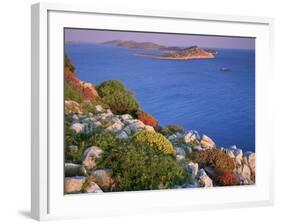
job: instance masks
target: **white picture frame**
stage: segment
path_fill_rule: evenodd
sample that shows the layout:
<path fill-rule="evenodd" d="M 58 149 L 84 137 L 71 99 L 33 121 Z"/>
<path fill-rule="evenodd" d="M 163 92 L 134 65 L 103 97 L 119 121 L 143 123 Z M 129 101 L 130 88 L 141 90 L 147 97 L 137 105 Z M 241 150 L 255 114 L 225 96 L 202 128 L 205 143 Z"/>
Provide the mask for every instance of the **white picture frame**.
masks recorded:
<path fill-rule="evenodd" d="M 273 74 L 272 70 L 273 28 L 273 19 L 269 18 L 198 13 L 115 9 L 100 9 L 93 6 L 68 5 L 44 3 L 32 4 L 32 164 L 31 213 L 33 218 L 39 220 L 78 218 L 161 212 L 175 212 L 196 209 L 226 208 L 271 205 L 273 201 L 273 148 L 270 131 L 272 124 L 268 102 Z M 63 27 L 92 28 L 119 30 L 133 30 L 146 31 L 177 32 L 181 29 L 182 33 L 187 32 L 184 25 L 188 25 L 192 33 L 215 35 L 251 36 L 256 38 L 256 110 L 257 180 L 256 185 L 252 186 L 231 187 L 207 189 L 194 189 L 112 193 L 93 195 L 78 195 L 64 196 L 63 191 L 63 125 L 62 121 L 63 117 L 63 57 Z"/>

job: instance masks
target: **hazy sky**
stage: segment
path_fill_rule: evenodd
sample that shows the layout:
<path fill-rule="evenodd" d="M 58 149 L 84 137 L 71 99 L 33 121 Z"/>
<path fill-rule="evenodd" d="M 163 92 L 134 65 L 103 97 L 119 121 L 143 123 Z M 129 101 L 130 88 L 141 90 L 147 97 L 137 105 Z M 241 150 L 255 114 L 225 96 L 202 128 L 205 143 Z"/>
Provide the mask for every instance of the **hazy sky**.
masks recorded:
<path fill-rule="evenodd" d="M 161 45 L 170 46 L 181 46 L 186 47 L 194 45 L 197 45 L 201 47 L 216 48 L 224 48 L 247 49 L 255 49 L 255 39 L 251 38 L 212 36 L 197 35 L 181 34 L 145 33 L 141 32 L 136 32 L 104 31 L 100 30 L 80 29 L 71 29 L 67 28 L 65 31 L 65 41 L 70 41 L 88 43 L 101 43 L 106 41 L 115 40 L 133 40 L 139 42 L 153 42 Z"/>

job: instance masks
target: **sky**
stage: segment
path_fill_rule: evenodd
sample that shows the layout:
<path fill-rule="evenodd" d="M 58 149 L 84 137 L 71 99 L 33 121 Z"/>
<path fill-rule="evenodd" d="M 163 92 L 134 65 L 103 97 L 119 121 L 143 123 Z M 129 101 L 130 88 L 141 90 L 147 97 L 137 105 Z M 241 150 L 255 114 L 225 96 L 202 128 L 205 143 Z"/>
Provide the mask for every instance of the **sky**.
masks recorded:
<path fill-rule="evenodd" d="M 151 42 L 162 45 L 169 46 L 187 47 L 191 46 L 196 45 L 200 47 L 211 48 L 221 48 L 244 49 L 255 49 L 255 38 L 247 37 L 237 37 L 215 36 L 202 35 L 180 34 L 152 33 L 136 32 L 114 31 L 101 30 L 85 29 L 75 29 L 65 28 L 65 41 L 68 42 L 91 43 L 102 43 L 106 41 L 115 40 L 122 40 L 126 41 L 133 40 L 139 42 Z"/>

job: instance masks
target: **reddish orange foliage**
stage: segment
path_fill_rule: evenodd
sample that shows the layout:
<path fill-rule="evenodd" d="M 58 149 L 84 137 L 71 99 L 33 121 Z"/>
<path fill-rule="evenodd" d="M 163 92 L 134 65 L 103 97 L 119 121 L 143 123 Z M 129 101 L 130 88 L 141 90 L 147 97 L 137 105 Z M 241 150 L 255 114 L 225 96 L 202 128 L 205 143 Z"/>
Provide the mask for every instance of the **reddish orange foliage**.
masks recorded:
<path fill-rule="evenodd" d="M 215 178 L 215 181 L 218 186 L 227 186 L 238 185 L 239 183 L 239 181 L 237 177 L 231 172 L 227 172 L 220 175 Z"/>
<path fill-rule="evenodd" d="M 139 112 L 137 115 L 138 120 L 142 121 L 145 125 L 149 125 L 153 127 L 153 128 L 157 128 L 158 126 L 158 122 L 153 116 L 148 113 L 144 112 Z"/>
<path fill-rule="evenodd" d="M 98 94 L 97 93 L 94 86 L 90 84 L 84 83 L 81 82 L 72 71 L 66 70 L 65 73 L 65 81 L 69 83 L 72 87 L 73 88 L 80 92 L 84 98 L 84 100 L 95 100 Z"/>

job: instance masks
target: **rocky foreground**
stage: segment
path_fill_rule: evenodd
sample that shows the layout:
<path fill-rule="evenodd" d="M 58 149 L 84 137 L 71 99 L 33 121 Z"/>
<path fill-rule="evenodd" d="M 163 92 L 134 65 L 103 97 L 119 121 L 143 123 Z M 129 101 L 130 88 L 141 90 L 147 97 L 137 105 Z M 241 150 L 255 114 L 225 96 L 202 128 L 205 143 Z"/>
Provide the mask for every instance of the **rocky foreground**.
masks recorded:
<path fill-rule="evenodd" d="M 172 186 L 175 188 L 184 188 L 207 187 L 235 185 L 247 185 L 255 183 L 255 153 L 251 152 L 243 153 L 242 149 L 238 149 L 235 145 L 228 148 L 218 148 L 213 140 L 205 134 L 201 136 L 195 131 L 182 131 L 169 133 L 165 137 L 173 144 L 174 157 L 177 162 L 183 169 L 189 173 L 189 177 L 184 184 Z M 141 121 L 132 117 L 130 114 L 116 115 L 109 109 L 105 109 L 99 105 L 95 105 L 95 113 L 84 113 L 80 105 L 76 101 L 67 100 L 65 103 L 65 114 L 70 124 L 69 128 L 77 134 L 83 134 L 92 133 L 97 129 L 114 134 L 119 139 L 131 139 L 137 133 L 141 131 L 155 132 L 154 127 L 145 124 Z M 114 172 L 110 169 L 97 167 L 97 162 L 106 156 L 103 149 L 94 145 L 86 147 L 84 151 L 79 164 L 68 162 L 65 163 L 65 193 L 99 193 L 115 191 L 116 183 L 114 179 Z M 211 164 L 206 164 L 200 163 L 200 160 L 192 159 L 192 155 L 209 152 L 211 157 L 213 151 L 221 153 L 231 160 L 234 164 L 232 172 L 233 176 L 225 178 L 227 180 L 220 180 L 220 175 Z M 68 145 L 66 151 L 73 153 L 79 148 L 74 145 Z M 235 182 L 230 182 L 226 178 L 235 178 Z"/>

